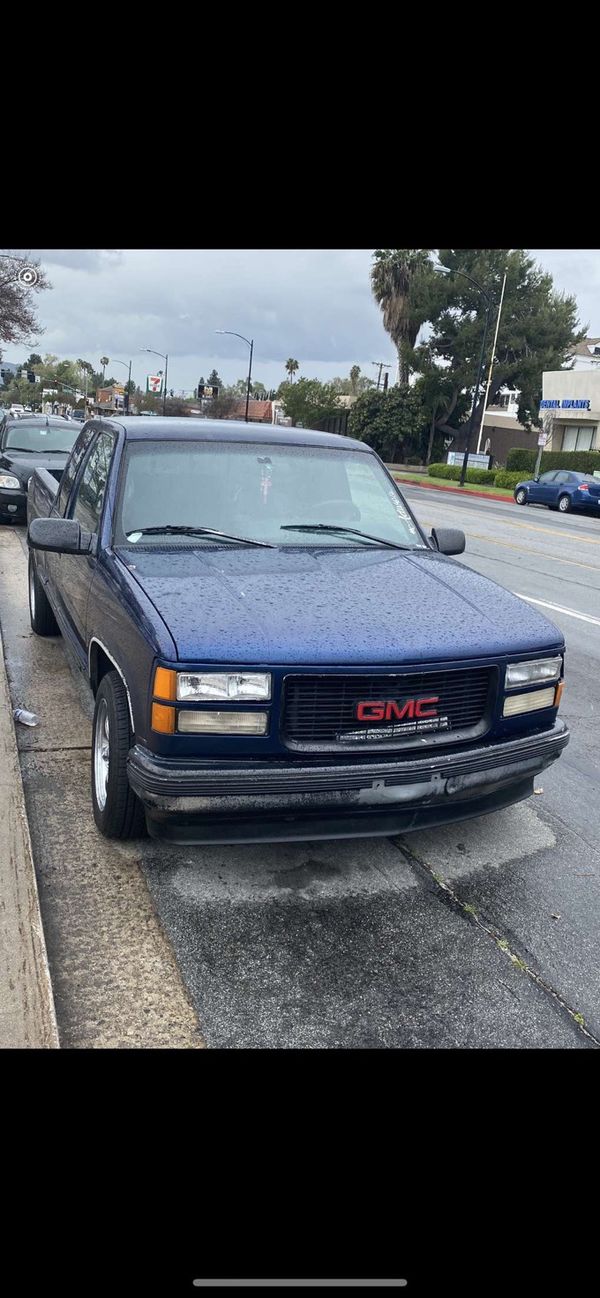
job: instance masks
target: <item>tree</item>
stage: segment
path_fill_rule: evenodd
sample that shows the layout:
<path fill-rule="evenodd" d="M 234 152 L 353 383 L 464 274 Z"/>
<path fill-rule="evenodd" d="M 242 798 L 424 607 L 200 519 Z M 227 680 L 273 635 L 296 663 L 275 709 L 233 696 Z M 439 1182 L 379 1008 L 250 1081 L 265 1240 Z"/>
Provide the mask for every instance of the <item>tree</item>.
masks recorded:
<path fill-rule="evenodd" d="M 288 374 L 289 378 L 289 382 L 292 383 L 294 374 L 298 371 L 299 367 L 299 362 L 295 359 L 289 357 L 285 364 L 285 368 Z"/>
<path fill-rule="evenodd" d="M 388 463 L 405 462 L 409 457 L 420 456 L 423 437 L 427 427 L 422 402 L 414 388 L 407 385 L 397 385 L 386 392 L 375 390 L 364 393 L 351 408 L 348 423 L 348 431 L 350 435 L 366 442 Z"/>
<path fill-rule="evenodd" d="M 585 338 L 586 330 L 578 327 L 576 298 L 555 291 L 551 275 L 543 271 L 524 249 L 440 250 L 439 261 L 452 272 L 463 272 L 479 282 L 493 303 L 484 373 L 487 372 L 503 276 L 506 271 L 507 279 L 487 405 L 491 405 L 501 388 L 506 386 L 520 391 L 518 419 L 527 427 L 538 425 L 543 371 L 564 368 L 577 342 Z M 465 403 L 460 403 L 461 396 L 472 396 L 478 365 L 484 319 L 484 305 L 477 287 L 458 273 L 446 277 L 436 276 L 443 284 L 445 297 L 431 293 L 429 321 L 432 331 L 425 347 L 407 349 L 407 357 L 414 371 L 426 375 L 434 365 L 452 382 L 444 387 L 450 400 L 447 412 L 441 407 L 434 418 L 436 431 L 455 435 L 458 430 L 474 439 L 483 415 L 484 392 L 482 388 L 472 425 L 459 422 L 465 413 Z"/>
<path fill-rule="evenodd" d="M 28 261 L 26 266 L 35 266 L 38 280 L 32 285 L 23 282 L 23 260 L 12 260 L 0 253 L 0 342 L 17 343 L 26 342 L 34 335 L 38 335 L 43 331 L 36 317 L 33 302 L 33 295 L 46 290 L 52 287 L 43 271 L 39 270 L 39 262 Z"/>
<path fill-rule="evenodd" d="M 375 251 L 371 275 L 372 291 L 382 311 L 384 326 L 395 345 L 398 355 L 400 383 L 407 384 L 409 377 L 409 362 L 408 349 L 415 346 L 420 328 L 429 318 L 431 307 L 431 292 L 437 293 L 436 275 L 431 262 L 428 249 L 389 249 Z"/>
<path fill-rule="evenodd" d="M 324 384 L 315 379 L 300 378 L 295 384 L 284 382 L 278 390 L 283 404 L 285 415 L 291 418 L 294 426 L 301 425 L 306 428 L 315 428 L 321 421 L 340 410 L 340 403 L 333 384 Z"/>
<path fill-rule="evenodd" d="M 208 386 L 215 386 L 219 388 L 219 392 L 223 387 L 223 383 L 219 376 L 217 371 L 213 368 L 208 378 L 207 383 Z"/>
<path fill-rule="evenodd" d="M 25 363 L 25 368 L 32 370 L 34 366 L 42 364 L 42 358 L 39 354 L 32 352 L 28 358 Z"/>
<path fill-rule="evenodd" d="M 350 383 L 352 395 L 358 396 L 358 387 L 360 376 L 360 366 L 356 365 L 351 366 L 350 375 Z"/>

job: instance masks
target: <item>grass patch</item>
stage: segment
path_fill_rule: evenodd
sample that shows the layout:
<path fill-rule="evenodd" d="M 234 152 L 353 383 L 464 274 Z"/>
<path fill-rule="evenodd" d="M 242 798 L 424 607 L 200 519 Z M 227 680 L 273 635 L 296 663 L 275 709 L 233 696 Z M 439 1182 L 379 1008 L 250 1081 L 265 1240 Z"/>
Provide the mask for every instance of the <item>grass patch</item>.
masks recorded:
<path fill-rule="evenodd" d="M 399 473 L 393 470 L 392 475 L 402 486 L 402 479 L 406 482 L 410 479 L 410 483 L 417 485 L 424 482 L 434 486 L 440 486 L 446 489 L 489 494 L 504 496 L 508 499 L 513 499 L 513 490 L 492 486 L 465 483 L 462 488 L 446 479 L 438 479 L 425 474 L 414 474 L 406 472 Z"/>

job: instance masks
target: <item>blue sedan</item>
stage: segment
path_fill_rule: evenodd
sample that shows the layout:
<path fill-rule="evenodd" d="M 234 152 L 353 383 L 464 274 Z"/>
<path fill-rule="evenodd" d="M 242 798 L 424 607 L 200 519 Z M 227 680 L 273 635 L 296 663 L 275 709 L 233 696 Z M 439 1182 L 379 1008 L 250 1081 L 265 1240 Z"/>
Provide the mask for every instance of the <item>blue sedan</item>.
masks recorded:
<path fill-rule="evenodd" d="M 515 502 L 520 505 L 539 504 L 564 513 L 579 509 L 596 514 L 600 513 L 600 479 L 584 473 L 564 470 L 551 470 L 538 477 L 518 483 L 514 491 Z"/>

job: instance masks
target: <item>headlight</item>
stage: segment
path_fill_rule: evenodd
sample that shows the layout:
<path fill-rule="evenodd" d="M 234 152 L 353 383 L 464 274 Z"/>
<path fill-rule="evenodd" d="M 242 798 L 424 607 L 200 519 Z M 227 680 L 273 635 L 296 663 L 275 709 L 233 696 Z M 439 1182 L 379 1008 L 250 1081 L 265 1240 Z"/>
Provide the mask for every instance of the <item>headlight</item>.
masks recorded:
<path fill-rule="evenodd" d="M 510 664 L 506 668 L 505 686 L 507 689 L 519 686 L 534 684 L 539 682 L 554 681 L 559 680 L 562 664 L 562 657 L 556 657 Z"/>
<path fill-rule="evenodd" d="M 555 706 L 555 696 L 557 692 L 553 686 L 546 689 L 533 691 L 523 694 L 517 694 L 507 697 L 504 702 L 503 716 L 507 717 L 534 711 Z"/>
<path fill-rule="evenodd" d="M 0 488 L 13 489 L 19 489 L 21 486 L 19 479 L 13 475 L 2 473 L 0 473 Z"/>
<path fill-rule="evenodd" d="M 267 673 L 227 673 L 204 672 L 200 673 L 177 673 L 177 699 L 181 701 L 201 700 L 208 701 L 265 701 L 271 698 L 271 676 Z"/>
<path fill-rule="evenodd" d="M 187 710 L 178 712 L 178 731 L 185 733 L 210 734 L 252 735 L 266 735 L 268 718 L 266 712 L 202 711 Z"/>

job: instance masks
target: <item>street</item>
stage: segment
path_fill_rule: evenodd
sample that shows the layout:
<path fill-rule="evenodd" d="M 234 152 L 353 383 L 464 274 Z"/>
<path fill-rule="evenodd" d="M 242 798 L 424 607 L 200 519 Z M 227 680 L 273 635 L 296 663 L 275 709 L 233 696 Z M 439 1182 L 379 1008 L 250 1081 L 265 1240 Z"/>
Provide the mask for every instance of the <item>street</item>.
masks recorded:
<path fill-rule="evenodd" d="M 571 745 L 536 784 L 540 791 L 528 801 L 490 816 L 400 838 L 251 846 L 177 847 L 146 839 L 127 844 L 102 840 L 93 823 L 89 787 L 91 697 L 68 665 L 62 639 L 34 637 L 29 625 L 25 528 L 0 526 L 0 622 L 13 705 L 30 709 L 41 718 L 38 728 L 16 728 L 61 1045 L 65 1047 L 232 1047 L 593 1048 L 600 1044 L 600 965 L 596 952 L 600 913 L 600 763 L 594 732 L 600 713 L 600 520 L 501 502 L 401 486 L 422 526 L 461 527 L 467 535 L 463 562 L 526 599 L 561 628 L 567 641 L 566 686 L 561 711 L 571 729 Z"/>

